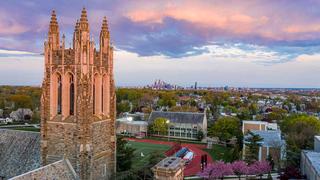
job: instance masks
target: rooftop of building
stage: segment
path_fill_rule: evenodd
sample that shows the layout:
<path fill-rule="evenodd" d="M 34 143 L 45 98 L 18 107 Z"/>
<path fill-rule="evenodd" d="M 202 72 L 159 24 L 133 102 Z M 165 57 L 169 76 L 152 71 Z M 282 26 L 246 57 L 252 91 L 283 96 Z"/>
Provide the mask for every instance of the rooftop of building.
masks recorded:
<path fill-rule="evenodd" d="M 271 123 L 266 121 L 252 120 L 243 120 L 242 123 L 245 124 L 243 123 L 252 124 L 278 124 L 276 123 Z"/>
<path fill-rule="evenodd" d="M 285 141 L 281 138 L 281 131 L 277 131 L 273 130 L 269 131 L 264 131 L 252 130 L 251 132 L 255 134 L 260 136 L 260 137 L 264 139 L 261 141 L 261 145 L 267 147 L 265 146 L 272 147 L 281 147 L 285 145 Z M 247 134 L 245 137 L 245 139 L 249 137 L 250 135 L 251 134 Z"/>
<path fill-rule="evenodd" d="M 136 121 L 132 119 L 134 118 L 130 117 L 122 117 L 124 118 L 119 118 L 115 120 L 118 122 L 120 122 L 132 125 L 148 125 L 148 122 L 146 121 Z"/>
<path fill-rule="evenodd" d="M 317 172 L 319 175 L 320 173 L 320 152 L 311 151 L 307 150 L 303 150 L 302 152 L 304 153 L 306 157 L 311 163 L 314 168 Z"/>
<path fill-rule="evenodd" d="M 158 163 L 152 168 L 156 169 L 171 170 L 172 170 L 176 169 L 180 167 L 181 167 L 182 163 L 182 159 L 177 157 L 168 157 L 164 159 Z"/>
<path fill-rule="evenodd" d="M 205 113 L 186 112 L 177 112 L 159 111 L 152 111 L 149 118 L 149 122 L 153 122 L 155 119 L 160 118 L 164 118 L 170 120 L 170 123 L 179 123 L 196 124 L 200 123 L 202 124 L 205 119 Z"/>
<path fill-rule="evenodd" d="M 12 178 L 12 179 L 9 180 L 23 180 L 40 179 L 44 178 L 49 179 L 56 179 L 71 180 L 75 180 L 79 179 L 77 175 L 69 161 L 66 159 L 64 159 L 51 164 L 50 164 L 28 172 Z"/>
<path fill-rule="evenodd" d="M 22 174 L 40 167 L 40 133 L 34 132 L 21 131 L 4 129 L 0 129 L 0 177 L 10 178 Z"/>

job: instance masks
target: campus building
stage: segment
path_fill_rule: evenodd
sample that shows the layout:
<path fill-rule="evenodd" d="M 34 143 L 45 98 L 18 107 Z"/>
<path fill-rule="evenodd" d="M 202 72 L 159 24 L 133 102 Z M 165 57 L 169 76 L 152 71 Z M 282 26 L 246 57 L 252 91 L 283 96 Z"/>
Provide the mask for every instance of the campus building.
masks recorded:
<path fill-rule="evenodd" d="M 313 151 L 307 150 L 303 150 L 301 153 L 301 160 L 300 165 L 301 173 L 306 176 L 308 180 L 319 180 L 320 178 L 320 136 L 315 136 L 314 139 L 314 149 Z"/>
<path fill-rule="evenodd" d="M 264 121 L 245 120 L 243 121 L 242 122 L 242 130 L 243 134 L 246 134 L 250 129 L 250 131 L 254 130 L 259 131 L 276 130 L 278 130 L 278 126 L 277 123 L 271 123 Z"/>
<path fill-rule="evenodd" d="M 151 124 L 158 118 L 164 118 L 168 120 L 169 129 L 168 130 L 168 135 L 166 135 L 173 138 L 192 139 L 197 139 L 197 138 L 199 131 L 200 131 L 204 132 L 203 133 L 205 137 L 207 133 L 207 120 L 206 115 L 205 113 L 183 112 L 175 112 L 153 111 L 150 115 L 149 120 L 149 124 Z"/>
<path fill-rule="evenodd" d="M 184 163 L 182 159 L 177 157 L 167 157 L 161 161 L 152 168 L 152 170 L 154 174 L 154 179 L 157 180 L 183 180 L 184 176 Z"/>
<path fill-rule="evenodd" d="M 259 135 L 262 140 L 258 143 L 260 144 L 259 151 L 257 156 L 259 161 L 263 160 L 267 160 L 270 156 L 272 158 L 276 166 L 274 167 L 279 167 L 281 164 L 281 159 L 282 161 L 285 157 L 285 140 L 281 137 L 281 132 L 277 124 L 278 123 L 271 123 L 263 121 L 253 121 L 249 120 L 247 121 L 243 121 L 242 124 L 242 131 L 244 136 L 243 145 L 243 158 L 245 158 L 247 149 L 246 143 L 247 145 L 247 139 L 252 135 L 248 134 L 249 131 L 256 135 Z"/>
<path fill-rule="evenodd" d="M 133 117 L 124 117 L 116 120 L 116 133 L 118 134 L 134 136 L 141 136 L 143 137 L 147 135 L 148 126 L 148 122 L 146 121 L 135 121 Z"/>

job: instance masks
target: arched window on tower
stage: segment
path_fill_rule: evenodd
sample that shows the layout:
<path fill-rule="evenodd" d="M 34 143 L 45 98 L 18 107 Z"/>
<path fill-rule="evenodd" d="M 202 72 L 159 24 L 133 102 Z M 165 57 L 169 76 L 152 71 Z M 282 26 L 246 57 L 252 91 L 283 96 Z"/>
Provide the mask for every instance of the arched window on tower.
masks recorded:
<path fill-rule="evenodd" d="M 93 85 L 93 114 L 100 115 L 102 111 L 101 106 L 101 88 L 102 90 L 101 83 L 101 77 L 97 72 L 94 76 Z"/>
<path fill-rule="evenodd" d="M 104 112 L 104 82 L 102 79 L 101 90 L 101 110 L 103 114 Z"/>
<path fill-rule="evenodd" d="M 74 101 L 75 97 L 74 98 L 75 94 L 74 82 L 74 78 L 73 75 L 71 75 L 69 80 L 70 82 L 70 87 L 69 91 L 70 90 L 69 94 L 70 94 L 69 104 L 70 108 L 69 107 L 70 113 L 69 111 L 70 115 L 74 115 L 74 105 L 75 105 Z"/>
<path fill-rule="evenodd" d="M 109 89 L 110 87 L 110 83 L 109 83 L 110 81 L 109 76 L 106 74 L 104 74 L 102 81 L 103 85 L 102 94 L 102 111 L 104 115 L 109 115 L 110 101 L 110 93 Z"/>
<path fill-rule="evenodd" d="M 57 96 L 57 114 L 61 114 L 62 112 L 62 79 L 60 74 L 59 73 L 57 80 L 57 86 L 58 84 L 57 89 L 57 93 L 58 91 Z"/>
<path fill-rule="evenodd" d="M 95 111 L 96 97 L 96 78 L 94 78 L 93 87 L 93 113 L 94 115 L 96 111 Z"/>

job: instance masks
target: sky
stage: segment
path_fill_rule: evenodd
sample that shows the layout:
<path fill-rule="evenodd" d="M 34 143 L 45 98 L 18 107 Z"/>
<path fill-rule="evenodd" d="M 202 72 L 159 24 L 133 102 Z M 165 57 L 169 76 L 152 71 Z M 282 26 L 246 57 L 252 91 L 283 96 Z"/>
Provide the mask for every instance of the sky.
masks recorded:
<path fill-rule="evenodd" d="M 43 77 L 43 44 L 47 36 L 48 27 L 52 9 L 56 10 L 61 35 L 66 34 L 67 46 L 71 46 L 72 35 L 76 21 L 80 16 L 83 7 L 87 8 L 91 34 L 97 44 L 103 16 L 107 16 L 112 42 L 115 47 L 114 57 L 116 86 L 141 86 L 153 83 L 157 79 L 183 86 L 190 86 L 197 82 L 199 86 L 272 87 L 320 88 L 320 80 L 319 76 L 320 68 L 320 0 L 252 0 L 248 1 L 234 0 L 151 0 L 89 0 L 30 0 L 26 1 L 16 0 L 0 0 L 0 85 L 40 85 Z"/>

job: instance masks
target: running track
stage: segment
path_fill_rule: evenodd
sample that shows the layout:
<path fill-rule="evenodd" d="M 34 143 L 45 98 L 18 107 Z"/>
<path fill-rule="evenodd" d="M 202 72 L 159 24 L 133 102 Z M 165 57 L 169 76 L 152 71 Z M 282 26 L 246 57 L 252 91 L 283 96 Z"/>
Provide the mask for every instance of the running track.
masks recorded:
<path fill-rule="evenodd" d="M 201 149 L 207 148 L 206 147 L 206 146 L 202 144 L 190 144 L 182 143 L 181 145 L 182 147 L 186 147 L 192 151 L 195 155 L 192 161 L 186 167 L 184 171 L 184 176 L 188 176 L 195 175 L 199 172 L 201 171 L 200 163 L 201 161 L 201 155 L 206 154 L 207 154 L 208 159 L 208 164 L 213 162 L 210 155 L 206 152 Z M 174 143 L 175 142 L 161 141 L 149 139 L 141 139 L 129 138 L 125 138 L 126 140 L 131 141 L 142 142 L 154 144 L 161 144 L 168 145 L 172 146 Z"/>

